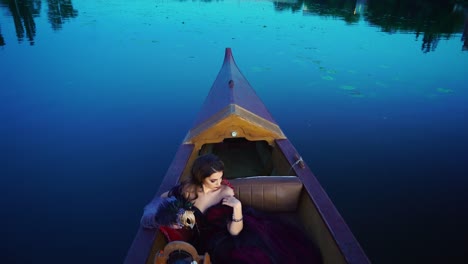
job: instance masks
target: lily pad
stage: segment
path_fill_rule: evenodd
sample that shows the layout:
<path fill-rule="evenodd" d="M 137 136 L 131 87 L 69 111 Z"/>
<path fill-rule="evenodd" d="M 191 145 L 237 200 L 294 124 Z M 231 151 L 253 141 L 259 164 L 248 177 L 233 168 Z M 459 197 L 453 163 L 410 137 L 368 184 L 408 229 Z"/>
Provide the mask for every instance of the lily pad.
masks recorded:
<path fill-rule="evenodd" d="M 438 92 L 447 94 L 449 93 L 453 93 L 453 90 L 452 89 L 442 88 L 437 88 L 437 90 Z"/>

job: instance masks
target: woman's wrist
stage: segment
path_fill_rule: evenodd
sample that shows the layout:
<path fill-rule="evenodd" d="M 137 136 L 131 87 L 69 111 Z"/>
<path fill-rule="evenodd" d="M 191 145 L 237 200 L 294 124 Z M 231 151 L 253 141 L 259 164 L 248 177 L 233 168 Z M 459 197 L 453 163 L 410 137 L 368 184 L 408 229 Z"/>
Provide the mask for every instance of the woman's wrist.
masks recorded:
<path fill-rule="evenodd" d="M 235 222 L 241 222 L 243 220 L 243 216 L 242 209 L 241 205 L 239 203 L 239 206 L 236 206 L 233 211 L 232 217 L 232 221 Z"/>
<path fill-rule="evenodd" d="M 241 216 L 240 218 L 236 218 L 233 214 L 232 219 L 232 221 L 235 222 L 239 222 L 243 221 L 243 217 Z"/>

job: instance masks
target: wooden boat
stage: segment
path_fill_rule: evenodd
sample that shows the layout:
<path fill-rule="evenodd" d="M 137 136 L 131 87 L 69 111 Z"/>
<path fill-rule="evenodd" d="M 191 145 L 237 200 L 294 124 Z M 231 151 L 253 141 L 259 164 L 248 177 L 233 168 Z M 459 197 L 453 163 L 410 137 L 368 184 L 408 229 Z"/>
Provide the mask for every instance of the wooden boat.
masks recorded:
<path fill-rule="evenodd" d="M 181 144 L 157 192 L 155 197 L 168 190 L 178 182 L 188 176 L 191 165 L 197 156 L 207 153 L 215 153 L 225 162 L 224 176 L 234 185 L 237 196 L 243 203 L 256 207 L 261 210 L 271 211 L 287 215 L 303 226 L 307 233 L 321 252 L 324 263 L 371 263 L 348 227 L 310 169 L 292 144 L 282 131 L 265 106 L 238 68 L 233 58 L 231 49 L 227 47 L 222 67 L 204 103 L 194 124 Z M 166 239 L 159 231 L 140 227 L 125 259 L 126 264 L 142 263 L 155 263 L 157 254 L 167 245 Z"/>

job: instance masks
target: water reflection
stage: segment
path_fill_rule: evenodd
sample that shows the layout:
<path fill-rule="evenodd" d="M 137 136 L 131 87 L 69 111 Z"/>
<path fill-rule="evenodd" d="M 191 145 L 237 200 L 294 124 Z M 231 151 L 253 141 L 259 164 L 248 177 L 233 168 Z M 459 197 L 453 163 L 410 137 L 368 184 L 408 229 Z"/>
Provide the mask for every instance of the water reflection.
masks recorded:
<path fill-rule="evenodd" d="M 4 37 L 3 39 L 1 28 L 0 26 L 0 46 L 4 46 L 5 44 Z"/>
<path fill-rule="evenodd" d="M 462 43 L 462 50 L 467 50 L 467 43 L 466 39 L 467 31 L 468 7 L 453 1 L 432 0 L 424 1 L 407 1 L 391 0 L 387 1 L 369 0 L 303 0 L 303 7 L 302 11 L 304 15 L 312 15 L 329 16 L 342 19 L 350 24 L 356 23 L 363 19 L 372 26 L 378 27 L 383 31 L 388 33 L 403 32 L 410 32 L 415 34 L 417 40 L 421 39 L 421 50 L 426 53 L 435 50 L 440 39 L 446 39 L 451 38 L 454 34 L 463 33 Z"/>
<path fill-rule="evenodd" d="M 302 1 L 296 0 L 274 0 L 272 1 L 274 4 L 274 9 L 277 11 L 282 11 L 291 10 L 294 12 L 299 11 L 302 9 L 302 5 L 303 5 Z"/>
<path fill-rule="evenodd" d="M 34 40 L 36 33 L 36 25 L 34 19 L 36 17 L 39 15 L 41 7 L 41 0 L 24 1 L 12 0 L 1 0 L 0 3 L 2 6 L 8 9 L 11 15 L 14 22 L 16 33 L 17 38 L 19 42 L 23 41 L 26 35 L 30 45 L 34 45 Z M 5 41 L 3 40 L 3 45 L 5 45 Z"/>
<path fill-rule="evenodd" d="M 53 29 L 57 30 L 62 28 L 62 24 L 68 19 L 77 17 L 78 15 L 78 11 L 74 9 L 71 0 L 48 0 L 48 19 L 51 24 Z"/>
<path fill-rule="evenodd" d="M 37 16 L 39 18 L 43 0 L 0 0 L 0 7 L 7 10 L 8 14 L 13 18 L 18 42 L 23 42 L 26 37 L 30 45 L 34 45 L 36 34 L 36 24 L 34 20 Z M 67 19 L 77 17 L 78 11 L 73 8 L 72 0 L 47 0 L 48 6 L 48 19 L 51 24 L 53 30 L 57 30 L 62 28 L 62 25 Z M 1 33 L 1 28 L 0 31 L 0 46 L 4 46 L 6 44 L 4 38 Z"/>
<path fill-rule="evenodd" d="M 462 40 L 464 43 L 462 49 L 462 50 L 467 51 L 468 49 L 468 8 L 465 7 L 464 11 L 465 17 L 464 32 L 463 30 Z"/>
<path fill-rule="evenodd" d="M 455 4 L 450 1 L 431 0 L 429 1 L 390 1 L 391 6 L 387 0 L 386 5 L 379 1 L 368 1 L 368 12 L 365 19 L 372 25 L 378 26 L 385 32 L 391 33 L 398 32 L 414 32 L 417 39 L 422 38 L 421 51 L 428 52 L 435 50 L 440 39 L 449 38 L 454 34 L 462 32 L 464 23 L 464 13 L 460 12 L 455 9 Z"/>
<path fill-rule="evenodd" d="M 388 33 L 403 32 L 415 33 L 416 40 L 421 40 L 421 50 L 426 53 L 435 50 L 440 39 L 449 39 L 455 34 L 462 33 L 462 50 L 468 50 L 467 36 L 468 32 L 468 7 L 453 1 L 434 0 L 420 1 L 412 1 L 390 0 L 386 1 L 370 0 L 272 0 L 274 10 L 281 12 L 286 11 L 301 12 L 305 15 L 329 16 L 341 19 L 351 24 L 364 20 L 372 26 L 378 27 L 383 31 Z M 34 19 L 40 15 L 42 0 L 0 0 L 0 8 L 7 9 L 14 22 L 17 38 L 20 44 L 26 37 L 31 45 L 35 45 L 36 25 Z M 78 11 L 74 8 L 71 0 L 47 0 L 48 20 L 54 30 L 60 30 L 67 19 L 78 17 Z M 0 28 L 0 47 L 6 44 Z M 204 2 L 212 2 L 208 0 Z"/>

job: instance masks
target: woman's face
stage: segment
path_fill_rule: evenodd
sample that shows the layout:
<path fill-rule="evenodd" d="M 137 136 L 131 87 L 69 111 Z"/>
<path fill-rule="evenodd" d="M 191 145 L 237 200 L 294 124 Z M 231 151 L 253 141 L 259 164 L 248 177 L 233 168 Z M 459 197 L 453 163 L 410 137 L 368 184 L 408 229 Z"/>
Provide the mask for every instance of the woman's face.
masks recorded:
<path fill-rule="evenodd" d="M 214 191 L 219 189 L 221 187 L 221 183 L 223 175 L 223 173 L 221 170 L 220 172 L 216 172 L 207 177 L 203 180 L 203 186 L 205 190 L 209 189 Z"/>

